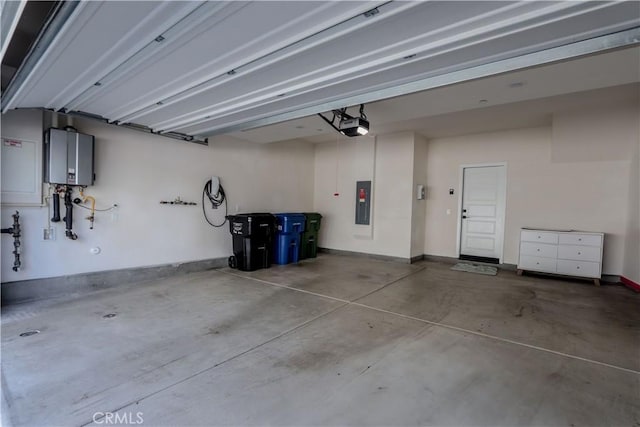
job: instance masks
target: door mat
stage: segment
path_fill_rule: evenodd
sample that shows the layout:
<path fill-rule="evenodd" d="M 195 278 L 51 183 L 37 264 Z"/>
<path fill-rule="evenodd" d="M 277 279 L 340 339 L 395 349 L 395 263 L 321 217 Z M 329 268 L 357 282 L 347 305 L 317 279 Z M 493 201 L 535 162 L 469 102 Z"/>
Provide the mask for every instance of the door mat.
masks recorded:
<path fill-rule="evenodd" d="M 473 273 L 487 275 L 497 275 L 497 268 L 495 267 L 483 265 L 466 263 L 457 263 L 450 269 L 452 270 Z"/>

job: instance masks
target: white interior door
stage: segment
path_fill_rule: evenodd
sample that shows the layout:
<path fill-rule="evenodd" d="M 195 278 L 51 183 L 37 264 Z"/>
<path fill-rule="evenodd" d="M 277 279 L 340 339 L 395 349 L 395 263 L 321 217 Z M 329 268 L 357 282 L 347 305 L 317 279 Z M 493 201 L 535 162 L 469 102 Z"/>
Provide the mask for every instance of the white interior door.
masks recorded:
<path fill-rule="evenodd" d="M 505 165 L 491 166 L 463 167 L 463 186 L 461 211 L 460 255 L 494 258 L 502 262 L 506 180 Z"/>

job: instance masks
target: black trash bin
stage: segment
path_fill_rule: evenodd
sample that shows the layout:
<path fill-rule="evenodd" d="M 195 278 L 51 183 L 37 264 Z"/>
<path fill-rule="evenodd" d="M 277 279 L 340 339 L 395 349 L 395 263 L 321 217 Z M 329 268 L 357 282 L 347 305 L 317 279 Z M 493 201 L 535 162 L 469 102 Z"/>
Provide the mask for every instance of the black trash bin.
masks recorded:
<path fill-rule="evenodd" d="M 229 258 L 229 266 L 244 271 L 252 271 L 263 268 L 270 268 L 273 256 L 273 238 L 275 230 L 275 218 L 272 214 L 266 213 L 246 213 L 248 214 L 227 215 L 233 240 L 233 251 L 234 255 Z"/>
<path fill-rule="evenodd" d="M 305 229 L 301 236 L 301 242 L 300 246 L 299 259 L 313 258 L 317 257 L 318 237 L 319 230 L 320 228 L 322 215 L 318 213 L 304 213 L 306 218 L 305 225 Z"/>

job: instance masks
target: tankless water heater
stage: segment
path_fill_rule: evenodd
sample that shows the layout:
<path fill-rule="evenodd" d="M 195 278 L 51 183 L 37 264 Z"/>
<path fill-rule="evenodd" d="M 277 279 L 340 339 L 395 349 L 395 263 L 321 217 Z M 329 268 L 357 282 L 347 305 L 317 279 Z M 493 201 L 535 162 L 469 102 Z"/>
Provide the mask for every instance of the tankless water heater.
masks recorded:
<path fill-rule="evenodd" d="M 94 181 L 94 136 L 79 133 L 73 130 L 51 128 L 46 131 L 44 141 L 44 178 L 45 182 L 53 184 L 87 186 L 92 185 Z"/>

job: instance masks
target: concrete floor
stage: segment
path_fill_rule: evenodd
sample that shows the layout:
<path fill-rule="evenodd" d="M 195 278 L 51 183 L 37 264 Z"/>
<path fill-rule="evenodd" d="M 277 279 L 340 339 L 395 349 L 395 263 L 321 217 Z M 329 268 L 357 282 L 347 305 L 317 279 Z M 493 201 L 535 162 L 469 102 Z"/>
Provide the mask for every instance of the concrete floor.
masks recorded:
<path fill-rule="evenodd" d="M 145 425 L 550 425 L 611 425 L 640 426 L 640 295 L 618 286 L 596 287 L 586 282 L 524 276 L 502 270 L 496 277 L 450 271 L 450 265 L 425 261 L 412 265 L 353 257 L 322 255 L 315 260 L 248 273 L 227 269 L 197 273 L 100 291 L 77 298 L 2 307 L 2 386 L 12 424 L 20 426 L 107 424 L 101 413 L 114 412 L 130 424 L 143 420 Z M 40 334 L 20 338 L 21 331 L 40 329 Z"/>

